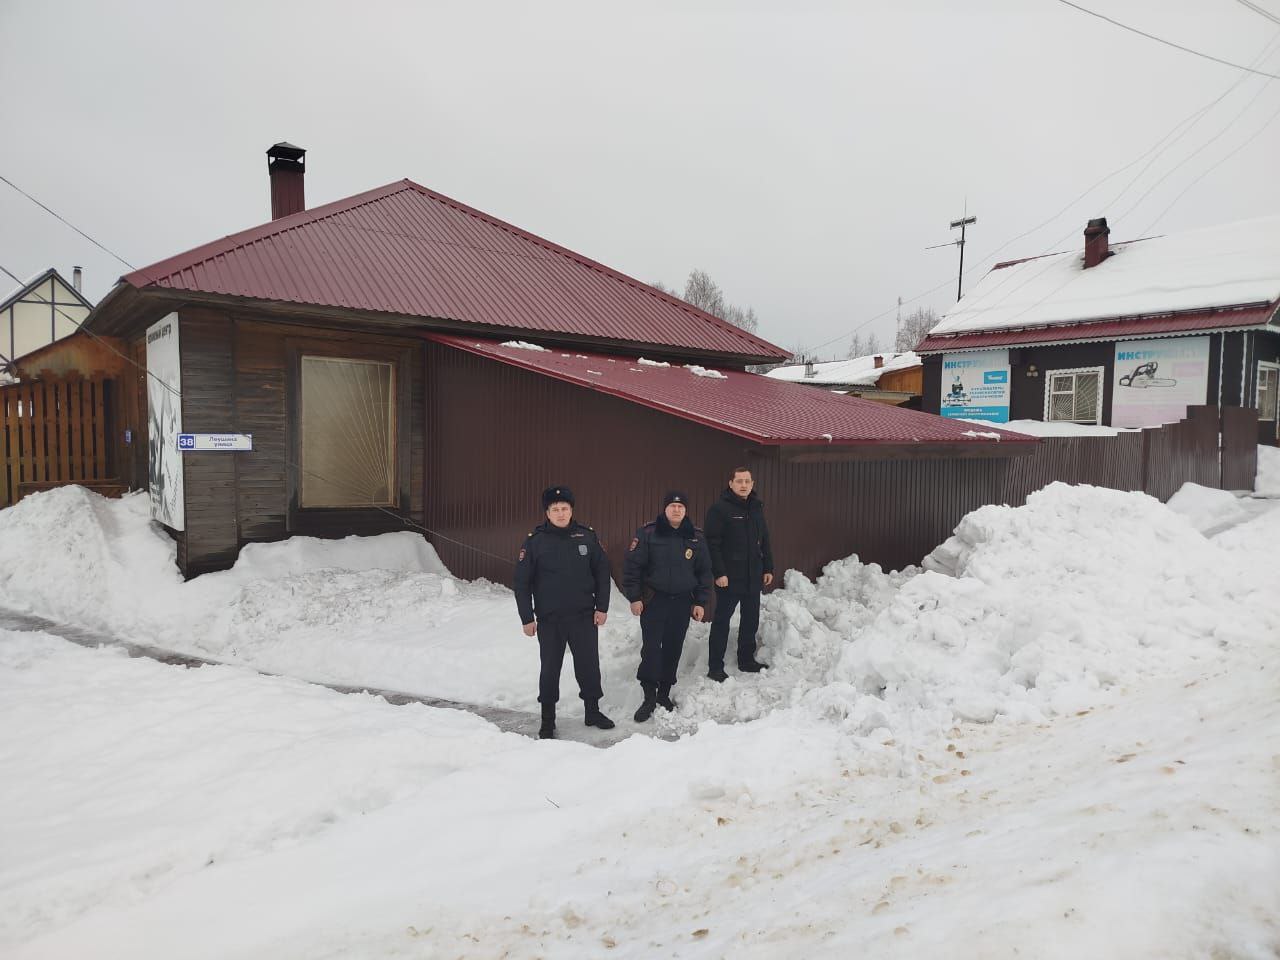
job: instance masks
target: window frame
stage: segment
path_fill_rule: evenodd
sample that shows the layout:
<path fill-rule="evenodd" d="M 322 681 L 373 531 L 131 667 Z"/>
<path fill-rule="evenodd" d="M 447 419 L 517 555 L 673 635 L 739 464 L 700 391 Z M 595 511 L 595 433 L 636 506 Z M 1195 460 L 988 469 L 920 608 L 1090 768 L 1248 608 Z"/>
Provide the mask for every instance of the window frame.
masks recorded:
<path fill-rule="evenodd" d="M 1084 425 L 1101 425 L 1104 402 L 1104 392 L 1106 385 L 1106 369 L 1103 365 L 1044 370 L 1044 397 L 1042 418 L 1044 422 L 1073 423 Z M 1053 395 L 1052 386 L 1054 376 L 1073 376 L 1073 409 L 1076 392 L 1076 378 L 1082 374 L 1092 374 L 1097 377 L 1098 387 L 1094 416 L 1091 420 L 1073 419 L 1051 419 L 1050 415 Z"/>
<path fill-rule="evenodd" d="M 411 503 L 411 386 L 413 347 L 394 343 L 315 338 L 288 338 L 286 345 L 288 354 L 287 405 L 288 429 L 288 510 L 287 527 L 290 533 L 360 525 L 385 521 L 387 512 L 408 517 Z M 302 506 L 302 457 L 302 357 L 387 363 L 392 366 L 394 431 L 392 441 L 393 506 Z"/>
<path fill-rule="evenodd" d="M 1255 407 L 1258 412 L 1258 420 L 1264 422 L 1273 422 L 1280 418 L 1280 362 L 1258 360 L 1255 378 Z M 1261 400 L 1263 372 L 1271 372 L 1271 392 L 1274 408 L 1270 416 L 1264 416 Z"/>

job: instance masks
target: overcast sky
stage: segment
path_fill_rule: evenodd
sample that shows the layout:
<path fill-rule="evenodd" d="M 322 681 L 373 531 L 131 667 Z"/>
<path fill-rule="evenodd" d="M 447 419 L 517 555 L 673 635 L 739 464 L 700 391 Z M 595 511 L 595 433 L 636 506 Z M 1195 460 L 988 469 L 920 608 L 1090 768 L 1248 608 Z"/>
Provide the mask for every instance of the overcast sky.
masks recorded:
<path fill-rule="evenodd" d="M 841 357 L 857 326 L 892 339 L 895 303 L 942 286 L 915 302 L 943 311 L 955 300 L 956 248 L 924 249 L 955 238 L 947 223 L 965 210 L 977 215 L 965 261 L 984 270 L 999 246 L 1055 215 L 1103 177 L 1146 153 L 1194 112 L 1222 98 L 1178 139 L 1099 187 L 1048 225 L 998 251 L 1003 260 L 1078 246 L 1088 217 L 1108 216 L 1114 241 L 1280 212 L 1280 84 L 1162 46 L 1052 0 L 934 0 L 832 3 L 660 2 L 588 3 L 183 2 L 0 0 L 0 172 L 138 267 L 270 218 L 265 148 L 283 139 L 307 148 L 307 204 L 316 205 L 407 177 L 644 280 L 680 287 L 691 267 L 709 271 L 732 302 L 756 308 L 766 339 Z M 1081 0 L 1083 6 L 1205 53 L 1280 75 L 1280 27 L 1236 0 Z M 21 276 L 82 264 L 88 296 L 99 299 L 126 269 L 0 183 L 0 264 Z M 1279 18 L 1280 0 L 1254 0 Z"/>

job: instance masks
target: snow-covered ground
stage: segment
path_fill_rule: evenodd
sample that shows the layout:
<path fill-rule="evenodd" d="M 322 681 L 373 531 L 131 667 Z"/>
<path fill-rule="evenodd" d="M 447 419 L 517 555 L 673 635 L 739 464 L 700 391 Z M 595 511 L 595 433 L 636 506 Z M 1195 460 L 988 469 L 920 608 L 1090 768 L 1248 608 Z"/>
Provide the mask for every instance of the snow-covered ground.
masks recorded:
<path fill-rule="evenodd" d="M 705 626 L 691 630 L 675 711 L 646 729 L 685 734 L 673 743 L 636 735 L 606 750 L 504 734 L 470 714 L 349 695 L 231 665 L 188 670 L 74 645 L 52 635 L 0 633 L 0 956 L 22 957 L 919 957 L 1270 957 L 1280 952 L 1280 593 L 1273 584 L 1280 504 L 1187 487 L 1166 506 L 1140 494 L 1054 484 L 1017 509 L 993 506 L 971 513 L 921 567 L 889 573 L 849 557 L 812 581 L 791 571 L 765 602 L 761 656 L 772 669 L 716 685 L 705 679 Z M 251 547 L 234 570 L 183 584 L 172 569 L 172 547 L 145 522 L 145 505 L 64 488 L 0 513 L 0 605 L 278 672 L 522 708 L 532 706 L 537 658 L 504 587 L 454 580 L 422 541 L 407 535 Z M 607 700 L 622 728 L 631 730 L 637 627 L 618 602 L 602 639 Z"/>

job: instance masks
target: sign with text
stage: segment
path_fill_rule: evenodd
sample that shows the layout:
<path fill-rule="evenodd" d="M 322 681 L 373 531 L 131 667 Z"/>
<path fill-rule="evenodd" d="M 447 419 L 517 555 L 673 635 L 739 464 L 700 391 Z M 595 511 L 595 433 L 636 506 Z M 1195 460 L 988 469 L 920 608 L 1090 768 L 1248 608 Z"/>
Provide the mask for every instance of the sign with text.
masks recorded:
<path fill-rule="evenodd" d="M 1185 418 L 1187 405 L 1205 405 L 1207 394 L 1210 337 L 1206 336 L 1145 340 L 1116 343 L 1112 380 L 1113 395 L 1111 427 L 1146 427 L 1175 422 Z"/>
<path fill-rule="evenodd" d="M 1010 369 L 1007 349 L 943 354 L 940 413 L 946 417 L 985 420 L 995 422 L 1008 422 L 1010 397 Z"/>
<path fill-rule="evenodd" d="M 148 486 L 151 503 L 151 517 L 175 530 L 183 530 L 185 525 L 185 510 L 183 462 L 177 447 L 177 438 L 181 431 L 182 407 L 182 389 L 179 342 L 179 321 L 177 312 L 171 313 L 148 328 L 145 336 L 148 410 Z"/>
<path fill-rule="evenodd" d="M 178 435 L 178 449 L 183 452 L 202 451 L 227 451 L 234 452 L 253 451 L 252 434 L 208 433 L 184 433 Z"/>

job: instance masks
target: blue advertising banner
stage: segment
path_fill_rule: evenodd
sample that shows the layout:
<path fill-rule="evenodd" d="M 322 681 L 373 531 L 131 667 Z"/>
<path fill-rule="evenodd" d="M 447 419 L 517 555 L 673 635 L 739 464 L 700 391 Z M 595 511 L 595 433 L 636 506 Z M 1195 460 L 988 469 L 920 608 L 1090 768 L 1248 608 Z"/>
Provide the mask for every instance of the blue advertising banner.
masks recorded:
<path fill-rule="evenodd" d="M 1008 350 L 944 353 L 943 362 L 940 412 L 945 417 L 983 420 L 1000 423 L 1009 421 L 1010 373 Z"/>

